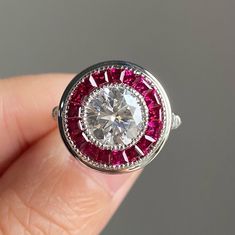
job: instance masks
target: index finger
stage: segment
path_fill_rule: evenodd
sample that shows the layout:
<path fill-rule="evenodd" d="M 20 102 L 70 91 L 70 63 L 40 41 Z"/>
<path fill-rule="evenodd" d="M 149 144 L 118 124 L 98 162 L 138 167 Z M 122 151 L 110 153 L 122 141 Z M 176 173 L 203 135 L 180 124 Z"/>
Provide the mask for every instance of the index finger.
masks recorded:
<path fill-rule="evenodd" d="M 33 75 L 7 79 L 0 81 L 0 128 L 1 132 L 0 151 L 0 175 L 8 165 L 23 151 L 31 144 L 39 139 L 52 130 L 56 124 L 51 117 L 51 111 L 54 106 L 58 104 L 63 91 L 73 76 L 72 74 L 47 74 L 43 75 Z"/>

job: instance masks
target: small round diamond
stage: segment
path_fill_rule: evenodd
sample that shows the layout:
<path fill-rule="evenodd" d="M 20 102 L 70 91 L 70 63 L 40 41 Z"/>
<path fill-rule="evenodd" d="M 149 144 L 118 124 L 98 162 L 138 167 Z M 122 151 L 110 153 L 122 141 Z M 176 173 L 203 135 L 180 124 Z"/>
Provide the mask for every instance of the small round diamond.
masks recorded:
<path fill-rule="evenodd" d="M 136 143 L 140 139 L 146 128 L 148 115 L 148 109 L 142 96 L 136 91 L 127 85 L 121 84 L 112 84 L 101 87 L 90 94 L 87 101 L 84 106 L 84 112 L 83 121 L 85 125 L 85 131 L 93 143 L 105 149 L 123 149 Z"/>

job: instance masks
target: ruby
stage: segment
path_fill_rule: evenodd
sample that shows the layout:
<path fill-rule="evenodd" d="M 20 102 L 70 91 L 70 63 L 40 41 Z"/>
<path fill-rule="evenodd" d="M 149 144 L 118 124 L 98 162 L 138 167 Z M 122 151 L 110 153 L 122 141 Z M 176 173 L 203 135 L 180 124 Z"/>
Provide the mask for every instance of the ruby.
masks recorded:
<path fill-rule="evenodd" d="M 137 80 L 133 85 L 133 86 L 136 90 L 142 94 L 146 93 L 147 92 L 151 89 L 151 87 L 145 80 L 143 76 L 139 75 L 137 75 Z"/>
<path fill-rule="evenodd" d="M 123 79 L 123 83 L 128 84 L 126 85 L 132 86 L 136 79 L 134 72 L 131 70 L 126 69 L 125 72 Z"/>
<path fill-rule="evenodd" d="M 132 146 L 132 147 L 125 150 L 125 152 L 128 158 L 129 162 L 135 162 L 139 159 L 140 155 L 138 153 L 135 148 L 135 146 Z"/>
<path fill-rule="evenodd" d="M 145 135 L 150 137 L 154 139 L 156 141 L 159 139 L 161 131 L 159 127 L 159 129 L 156 129 L 151 127 L 147 127 L 145 134 Z"/>
<path fill-rule="evenodd" d="M 87 142 L 82 133 L 81 131 L 76 137 L 77 138 L 72 139 L 76 145 L 79 150 L 80 150 L 80 149 L 83 145 L 83 144 Z"/>
<path fill-rule="evenodd" d="M 79 125 L 78 123 L 79 119 L 75 117 L 76 118 L 68 118 L 67 121 L 68 130 L 71 131 L 80 130 Z"/>
<path fill-rule="evenodd" d="M 148 122 L 148 126 L 151 128 L 160 129 L 162 127 L 162 123 L 161 120 L 151 120 Z"/>
<path fill-rule="evenodd" d="M 85 96 L 89 93 L 88 92 L 86 85 L 84 83 L 80 83 L 76 88 L 74 91 L 72 96 L 71 97 L 71 101 L 75 103 L 81 104 L 84 97 Z"/>
<path fill-rule="evenodd" d="M 148 123 L 148 124 L 145 134 L 151 137 L 156 140 L 158 140 L 160 136 L 162 128 L 163 128 L 163 124 L 162 121 L 158 120 L 151 121 L 151 119 Z"/>
<path fill-rule="evenodd" d="M 145 101 L 146 103 L 149 108 L 150 109 L 157 106 L 160 106 L 161 104 L 160 100 L 157 94 L 157 91 L 154 89 L 151 90 L 145 94 L 144 93 Z"/>
<path fill-rule="evenodd" d="M 144 136 L 138 141 L 137 145 L 144 154 L 145 155 L 148 153 L 152 143 L 153 143 L 153 142 L 145 138 L 145 136 Z"/>
<path fill-rule="evenodd" d="M 88 157 L 94 161 L 98 163 L 109 165 L 111 161 L 111 150 L 105 150 L 101 149 L 98 147 L 94 145 L 89 142 L 84 142 L 80 147 L 81 152 Z"/>
<path fill-rule="evenodd" d="M 121 82 L 121 81 L 120 79 L 122 70 L 118 68 L 109 68 L 107 71 L 108 78 L 109 82 Z"/>
<path fill-rule="evenodd" d="M 90 79 L 90 76 L 89 76 L 85 78 L 83 82 L 84 86 L 85 84 L 85 88 L 83 94 L 83 95 L 87 95 L 97 86 L 93 84 L 92 83 Z"/>
<path fill-rule="evenodd" d="M 116 166 L 123 164 L 127 163 L 126 162 L 126 160 L 125 160 L 123 155 L 123 151 L 112 151 L 111 160 L 111 164 L 114 165 L 118 165 Z"/>
<path fill-rule="evenodd" d="M 100 163 L 109 165 L 111 162 L 111 157 L 112 153 L 111 150 L 100 150 L 100 154 L 98 159 L 97 159 Z"/>
<path fill-rule="evenodd" d="M 96 162 L 99 162 L 100 160 L 101 153 L 100 155 L 101 149 L 100 150 L 97 146 L 91 145 L 91 150 L 92 152 L 89 156 L 90 158 Z"/>
<path fill-rule="evenodd" d="M 71 97 L 71 102 L 75 103 L 76 104 L 81 104 L 85 96 L 87 96 L 92 90 L 93 88 L 94 90 L 95 85 L 93 84 L 92 86 L 90 79 L 90 77 L 86 77 L 84 81 L 77 86 L 73 92 L 73 95 Z"/>
<path fill-rule="evenodd" d="M 100 86 L 107 82 L 105 79 L 105 71 L 95 71 L 92 75 L 92 76 L 94 79 L 97 85 Z"/>
<path fill-rule="evenodd" d="M 150 120 L 153 120 L 160 119 L 161 121 L 162 117 L 162 111 L 161 106 L 155 106 L 157 107 L 153 107 L 149 109 L 149 116 Z"/>
<path fill-rule="evenodd" d="M 94 159 L 98 158 L 96 157 L 100 155 L 99 154 L 100 149 L 96 146 L 92 144 L 89 142 L 85 142 L 81 145 L 80 150 L 81 152 L 88 157 L 94 160 Z"/>
<path fill-rule="evenodd" d="M 79 129 L 75 129 L 77 130 L 73 130 L 69 132 L 71 139 L 75 141 L 74 142 L 78 139 L 80 134 L 81 134 L 81 130 Z"/>
<path fill-rule="evenodd" d="M 77 139 L 79 135 L 81 132 L 81 130 L 79 129 L 75 130 L 74 130 L 70 132 L 70 136 L 72 140 L 75 139 Z"/>
<path fill-rule="evenodd" d="M 69 118 L 73 118 L 78 117 L 79 105 L 75 103 L 70 102 L 68 109 L 67 115 Z"/>

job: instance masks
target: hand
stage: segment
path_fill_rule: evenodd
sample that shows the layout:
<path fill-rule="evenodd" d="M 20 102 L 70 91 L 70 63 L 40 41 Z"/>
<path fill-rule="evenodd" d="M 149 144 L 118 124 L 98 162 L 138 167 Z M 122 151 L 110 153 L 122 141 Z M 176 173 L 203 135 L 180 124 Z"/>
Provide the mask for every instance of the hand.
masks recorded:
<path fill-rule="evenodd" d="M 6 79 L 0 81 L 0 198 L 0 235 L 43 234 L 65 235 L 70 234 L 97 234 L 101 231 L 117 208 L 131 186 L 137 177 L 139 172 L 122 175 L 108 175 L 100 173 L 83 166 L 69 154 L 62 141 L 55 123 L 51 116 L 51 109 L 58 104 L 63 91 L 73 76 L 69 75 L 55 74 L 51 75 L 37 75 Z"/>

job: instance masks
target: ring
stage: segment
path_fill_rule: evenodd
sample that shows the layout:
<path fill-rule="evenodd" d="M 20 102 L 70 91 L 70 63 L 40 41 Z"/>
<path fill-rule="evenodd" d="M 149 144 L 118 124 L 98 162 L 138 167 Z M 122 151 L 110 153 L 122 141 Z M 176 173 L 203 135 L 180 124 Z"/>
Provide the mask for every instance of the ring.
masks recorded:
<path fill-rule="evenodd" d="M 62 96 L 59 106 L 55 107 L 52 112 L 53 117 L 57 119 L 60 133 L 63 141 L 72 155 L 86 165 L 92 168 L 103 172 L 112 173 L 123 173 L 133 171 L 142 168 L 152 161 L 159 153 L 168 138 L 170 131 L 177 128 L 181 124 L 181 120 L 179 116 L 172 113 L 170 103 L 166 93 L 158 79 L 145 69 L 137 65 L 130 62 L 118 61 L 108 61 L 96 64 L 86 69 L 80 73 L 69 83 Z"/>

